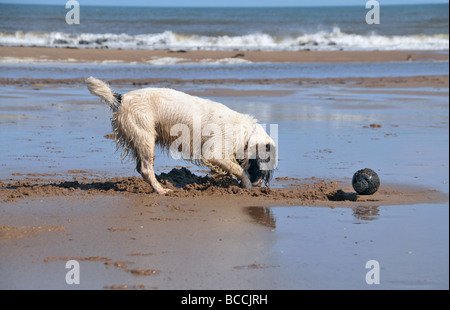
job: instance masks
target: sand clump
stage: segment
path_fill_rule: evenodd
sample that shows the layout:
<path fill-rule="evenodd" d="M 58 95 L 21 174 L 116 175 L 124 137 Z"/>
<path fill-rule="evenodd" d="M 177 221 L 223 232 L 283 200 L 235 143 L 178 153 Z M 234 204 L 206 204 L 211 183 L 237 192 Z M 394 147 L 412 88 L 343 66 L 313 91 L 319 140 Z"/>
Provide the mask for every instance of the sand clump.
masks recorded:
<path fill-rule="evenodd" d="M 183 167 L 173 169 L 168 173 L 162 173 L 156 176 L 164 187 L 174 190 L 166 196 L 184 198 L 206 196 L 235 196 L 258 197 L 272 199 L 319 200 L 327 200 L 335 195 L 338 189 L 338 182 L 327 182 L 323 180 L 318 180 L 310 184 L 295 184 L 295 186 L 284 188 L 273 188 L 263 187 L 250 190 L 240 187 L 239 183 L 235 178 L 228 175 L 210 175 L 200 176 Z M 141 177 L 131 177 L 97 178 L 83 178 L 83 180 L 60 181 L 52 179 L 47 179 L 26 177 L 22 179 L 8 182 L 0 181 L 0 201 L 5 202 L 13 202 L 23 198 L 84 195 L 145 194 L 158 195 L 152 189 Z"/>
<path fill-rule="evenodd" d="M 37 225 L 35 226 L 20 226 L 20 227 L 5 225 L 0 225 L 0 239 L 18 239 L 38 234 L 38 233 L 45 232 L 64 231 L 66 226 Z"/>

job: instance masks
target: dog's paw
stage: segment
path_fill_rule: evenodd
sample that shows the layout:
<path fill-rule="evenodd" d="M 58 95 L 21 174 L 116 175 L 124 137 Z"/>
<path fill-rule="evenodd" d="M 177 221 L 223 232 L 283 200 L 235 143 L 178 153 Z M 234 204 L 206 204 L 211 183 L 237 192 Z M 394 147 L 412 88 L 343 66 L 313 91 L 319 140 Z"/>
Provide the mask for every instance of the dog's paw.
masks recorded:
<path fill-rule="evenodd" d="M 241 186 L 244 188 L 249 189 L 247 190 L 252 190 L 252 186 L 253 187 L 250 181 L 251 180 L 244 180 L 241 182 Z"/>
<path fill-rule="evenodd" d="M 158 189 L 157 193 L 162 195 L 169 194 L 167 193 L 174 191 L 171 189 L 163 188 L 159 190 Z"/>

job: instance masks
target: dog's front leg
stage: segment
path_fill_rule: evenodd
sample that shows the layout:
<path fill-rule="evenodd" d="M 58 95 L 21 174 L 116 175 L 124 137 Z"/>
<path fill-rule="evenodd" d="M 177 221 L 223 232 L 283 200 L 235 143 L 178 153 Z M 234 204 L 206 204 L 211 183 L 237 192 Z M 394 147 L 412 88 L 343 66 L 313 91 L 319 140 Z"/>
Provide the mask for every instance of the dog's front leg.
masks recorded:
<path fill-rule="evenodd" d="M 165 194 L 172 190 L 163 188 L 161 184 L 158 181 L 155 176 L 153 165 L 153 159 L 149 160 L 151 161 L 144 160 L 140 160 L 138 163 L 140 162 L 140 169 L 138 169 L 139 172 L 142 176 L 144 180 L 152 186 L 155 191 L 159 194 Z"/>
<path fill-rule="evenodd" d="M 242 167 L 231 160 L 229 159 L 212 159 L 208 161 L 225 171 L 227 171 L 231 174 L 235 176 L 241 181 L 241 185 L 246 188 L 250 190 L 252 189 L 252 185 L 248 174 Z"/>

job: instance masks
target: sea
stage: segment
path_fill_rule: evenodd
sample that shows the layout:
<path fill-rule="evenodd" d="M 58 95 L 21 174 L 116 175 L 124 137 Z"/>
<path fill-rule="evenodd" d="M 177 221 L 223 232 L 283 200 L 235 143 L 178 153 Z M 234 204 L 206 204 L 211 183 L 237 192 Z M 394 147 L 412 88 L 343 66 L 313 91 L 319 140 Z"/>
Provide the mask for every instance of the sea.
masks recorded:
<path fill-rule="evenodd" d="M 380 5 L 380 24 L 367 24 L 366 17 L 370 10 L 365 7 L 365 1 L 359 6 L 314 7 L 226 8 L 143 7 L 103 7 L 80 4 L 80 15 L 79 24 L 68 24 L 65 17 L 71 9 L 66 9 L 65 5 L 26 5 L 0 4 L 0 46 L 32 46 L 55 47 L 123 49 L 139 49 L 232 50 L 293 51 L 310 50 L 449 50 L 449 4 L 403 5 Z"/>

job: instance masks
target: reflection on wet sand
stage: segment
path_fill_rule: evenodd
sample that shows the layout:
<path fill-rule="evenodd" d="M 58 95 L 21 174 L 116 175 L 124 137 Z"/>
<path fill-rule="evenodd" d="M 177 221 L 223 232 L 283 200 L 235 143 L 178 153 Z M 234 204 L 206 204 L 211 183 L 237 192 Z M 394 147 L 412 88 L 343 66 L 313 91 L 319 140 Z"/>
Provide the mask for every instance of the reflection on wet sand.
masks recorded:
<path fill-rule="evenodd" d="M 271 208 L 267 207 L 252 206 L 244 208 L 244 212 L 250 216 L 256 223 L 274 229 L 276 228 L 276 220 L 272 211 Z M 352 214 L 356 219 L 364 221 L 370 221 L 377 220 L 379 216 L 379 206 L 359 206 L 352 208 L 353 214 Z"/>
<path fill-rule="evenodd" d="M 252 207 L 248 207 L 244 208 L 244 211 L 254 219 L 256 223 L 266 226 L 273 229 L 276 228 L 276 221 L 274 217 L 270 208 L 266 207 L 250 206 Z"/>
<path fill-rule="evenodd" d="M 377 220 L 379 215 L 379 211 L 378 206 L 359 206 L 353 208 L 353 216 L 357 219 L 361 220 L 370 221 Z"/>

